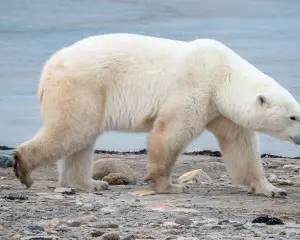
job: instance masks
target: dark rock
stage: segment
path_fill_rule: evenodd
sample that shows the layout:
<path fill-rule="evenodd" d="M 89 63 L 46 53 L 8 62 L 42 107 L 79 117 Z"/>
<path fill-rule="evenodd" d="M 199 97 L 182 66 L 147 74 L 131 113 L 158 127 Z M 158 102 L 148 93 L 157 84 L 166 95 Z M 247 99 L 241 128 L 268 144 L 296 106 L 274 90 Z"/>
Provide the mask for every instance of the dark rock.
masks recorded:
<path fill-rule="evenodd" d="M 26 196 L 22 193 L 11 193 L 7 195 L 6 194 L 3 198 L 5 199 L 12 200 L 28 200 L 28 197 Z"/>
<path fill-rule="evenodd" d="M 134 235 L 127 235 L 129 236 L 125 236 L 120 239 L 122 240 L 135 240 L 136 239 Z"/>
<path fill-rule="evenodd" d="M 99 237 L 105 234 L 105 232 L 101 230 L 96 230 L 92 232 L 91 235 L 93 237 Z"/>
<path fill-rule="evenodd" d="M 8 155 L 0 155 L 0 167 L 9 168 L 13 166 L 13 157 Z"/>
<path fill-rule="evenodd" d="M 7 146 L 0 146 L 0 150 L 12 150 L 15 149 Z"/>
<path fill-rule="evenodd" d="M 31 225 L 27 227 L 29 228 L 28 229 L 32 231 L 36 231 L 43 232 L 46 230 L 41 226 L 37 225 Z"/>
<path fill-rule="evenodd" d="M 226 219 L 224 220 L 222 220 L 218 222 L 218 225 L 224 225 L 225 223 L 225 225 L 230 223 L 230 221 Z"/>
<path fill-rule="evenodd" d="M 267 215 L 264 215 L 260 216 L 256 218 L 251 222 L 254 223 L 264 223 L 268 225 L 282 225 L 284 224 L 282 220 L 278 218 L 272 217 L 271 218 Z"/>
<path fill-rule="evenodd" d="M 116 233 L 110 232 L 112 233 L 104 233 L 106 234 L 102 235 L 101 240 L 119 240 L 120 238 L 118 234 Z"/>

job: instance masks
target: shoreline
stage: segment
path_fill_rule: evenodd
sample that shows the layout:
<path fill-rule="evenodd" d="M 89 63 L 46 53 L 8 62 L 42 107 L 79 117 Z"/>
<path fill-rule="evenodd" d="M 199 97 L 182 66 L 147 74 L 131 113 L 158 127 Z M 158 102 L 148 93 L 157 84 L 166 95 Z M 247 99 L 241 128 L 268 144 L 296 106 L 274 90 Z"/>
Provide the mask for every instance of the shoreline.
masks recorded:
<path fill-rule="evenodd" d="M 146 148 L 135 151 L 123 151 L 105 150 L 94 149 L 94 154 L 102 154 L 121 155 L 140 155 L 147 154 L 147 150 Z M 221 157 L 221 155 L 220 151 L 204 150 L 201 150 L 197 151 L 191 151 L 182 153 L 181 155 L 187 155 L 198 156 L 196 155 L 204 156 Z M 276 158 L 295 159 L 300 159 L 300 156 L 296 157 L 287 157 L 279 155 L 275 155 L 268 153 L 263 153 L 262 155 L 261 153 L 261 158 Z M 0 151 L 12 150 L 16 149 L 15 148 L 3 145 L 1 146 L 0 147 Z"/>

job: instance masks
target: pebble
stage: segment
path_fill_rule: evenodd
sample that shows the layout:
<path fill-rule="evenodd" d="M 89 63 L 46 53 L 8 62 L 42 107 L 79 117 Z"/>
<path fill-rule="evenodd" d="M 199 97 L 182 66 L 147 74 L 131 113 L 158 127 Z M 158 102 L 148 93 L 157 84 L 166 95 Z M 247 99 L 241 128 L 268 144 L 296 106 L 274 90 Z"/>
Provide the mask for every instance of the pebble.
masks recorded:
<path fill-rule="evenodd" d="M 201 169 L 196 169 L 198 170 L 195 170 L 185 173 L 178 178 L 178 183 L 183 183 L 187 182 L 188 183 L 200 183 L 204 184 L 211 183 L 213 182 L 211 178 Z"/>
<path fill-rule="evenodd" d="M 163 227 L 168 228 L 178 228 L 180 225 L 174 222 L 164 222 L 163 225 Z"/>
<path fill-rule="evenodd" d="M 295 171 L 296 171 L 296 172 L 300 170 L 300 165 L 295 165 L 292 164 L 288 165 L 284 165 L 283 168 L 284 169 Z"/>
<path fill-rule="evenodd" d="M 98 224 L 92 227 L 99 228 L 117 228 L 120 226 L 118 224 L 114 223 L 106 223 L 102 224 Z"/>
<path fill-rule="evenodd" d="M 54 192 L 59 193 L 60 193 L 68 195 L 72 195 L 76 193 L 74 188 L 67 188 L 57 187 L 59 188 L 55 188 Z"/>
<path fill-rule="evenodd" d="M 129 236 L 125 236 L 120 239 L 122 240 L 135 240 L 136 239 L 134 235 L 127 235 Z"/>
<path fill-rule="evenodd" d="M 226 219 L 224 220 L 222 220 L 218 222 L 218 225 L 226 225 L 230 223 L 230 221 Z"/>
<path fill-rule="evenodd" d="M 272 183 L 276 183 L 278 181 L 278 177 L 274 174 L 273 173 L 269 174 L 268 180 Z"/>
<path fill-rule="evenodd" d="M 175 223 L 181 225 L 191 225 L 193 223 L 189 218 L 182 216 L 177 216 L 175 220 Z"/>
<path fill-rule="evenodd" d="M 37 225 L 31 225 L 27 227 L 30 231 L 34 231 L 43 232 L 45 231 L 44 227 Z"/>
<path fill-rule="evenodd" d="M 15 193 L 11 193 L 7 195 L 6 194 L 3 198 L 5 199 L 12 200 L 28 200 L 28 198 L 25 194 L 21 193 L 17 193 L 19 192 Z"/>
<path fill-rule="evenodd" d="M 110 232 L 112 233 L 104 233 L 106 234 L 102 235 L 101 240 L 119 240 L 120 238 L 118 234 L 116 233 Z"/>
<path fill-rule="evenodd" d="M 91 236 L 94 237 L 99 237 L 105 234 L 105 232 L 101 230 L 95 230 L 91 232 Z"/>
<path fill-rule="evenodd" d="M 64 222 L 69 226 L 74 227 L 78 227 L 82 225 L 82 224 L 86 224 L 88 223 L 97 221 L 99 219 L 96 216 L 92 215 L 86 215 L 73 219 L 69 219 Z"/>
<path fill-rule="evenodd" d="M 278 183 L 280 185 L 285 185 L 289 186 L 293 185 L 293 182 L 289 180 L 278 180 L 277 184 Z"/>
<path fill-rule="evenodd" d="M 30 236 L 22 238 L 21 240 L 60 240 L 60 238 L 54 235 L 36 235 L 34 236 Z"/>
<path fill-rule="evenodd" d="M 7 185 L 1 185 L 0 188 L 2 190 L 8 190 L 12 188 L 11 186 Z"/>

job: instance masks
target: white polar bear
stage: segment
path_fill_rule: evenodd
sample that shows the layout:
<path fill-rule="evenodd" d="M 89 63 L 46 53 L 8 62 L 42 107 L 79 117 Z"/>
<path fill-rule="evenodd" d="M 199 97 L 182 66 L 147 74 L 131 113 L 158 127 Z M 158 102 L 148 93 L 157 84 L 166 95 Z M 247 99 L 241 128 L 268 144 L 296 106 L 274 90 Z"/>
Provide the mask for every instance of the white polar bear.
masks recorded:
<path fill-rule="evenodd" d="M 39 88 L 39 98 L 44 124 L 35 137 L 19 146 L 15 154 L 15 172 L 20 181 L 28 187 L 32 184 L 30 173 L 40 165 L 52 163 L 60 158 L 60 185 L 82 189 L 103 189 L 103 183 L 91 179 L 93 147 L 98 136 L 106 131 L 149 132 L 148 144 L 149 174 L 147 178 L 153 183 L 154 190 L 158 193 L 176 193 L 185 192 L 185 186 L 171 184 L 170 177 L 173 164 L 189 143 L 206 129 L 212 132 L 218 140 L 228 173 L 235 182 L 246 186 L 255 193 L 273 197 L 286 197 L 286 192 L 273 186 L 265 177 L 258 148 L 258 141 L 255 132 L 262 132 L 278 138 L 300 144 L 300 106 L 288 91 L 221 43 L 211 39 L 200 39 L 189 42 L 178 41 L 131 34 L 109 34 L 105 35 L 89 37 L 59 51 L 50 58 L 43 68 Z"/>

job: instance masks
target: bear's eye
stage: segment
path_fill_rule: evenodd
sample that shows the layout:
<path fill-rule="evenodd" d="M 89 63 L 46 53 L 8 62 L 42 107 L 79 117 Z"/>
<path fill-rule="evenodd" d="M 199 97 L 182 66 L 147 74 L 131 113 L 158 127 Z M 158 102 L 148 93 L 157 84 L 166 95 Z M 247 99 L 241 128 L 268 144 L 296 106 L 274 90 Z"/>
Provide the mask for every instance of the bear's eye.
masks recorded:
<path fill-rule="evenodd" d="M 294 121 L 296 120 L 296 117 L 295 116 L 291 116 L 290 119 Z"/>

